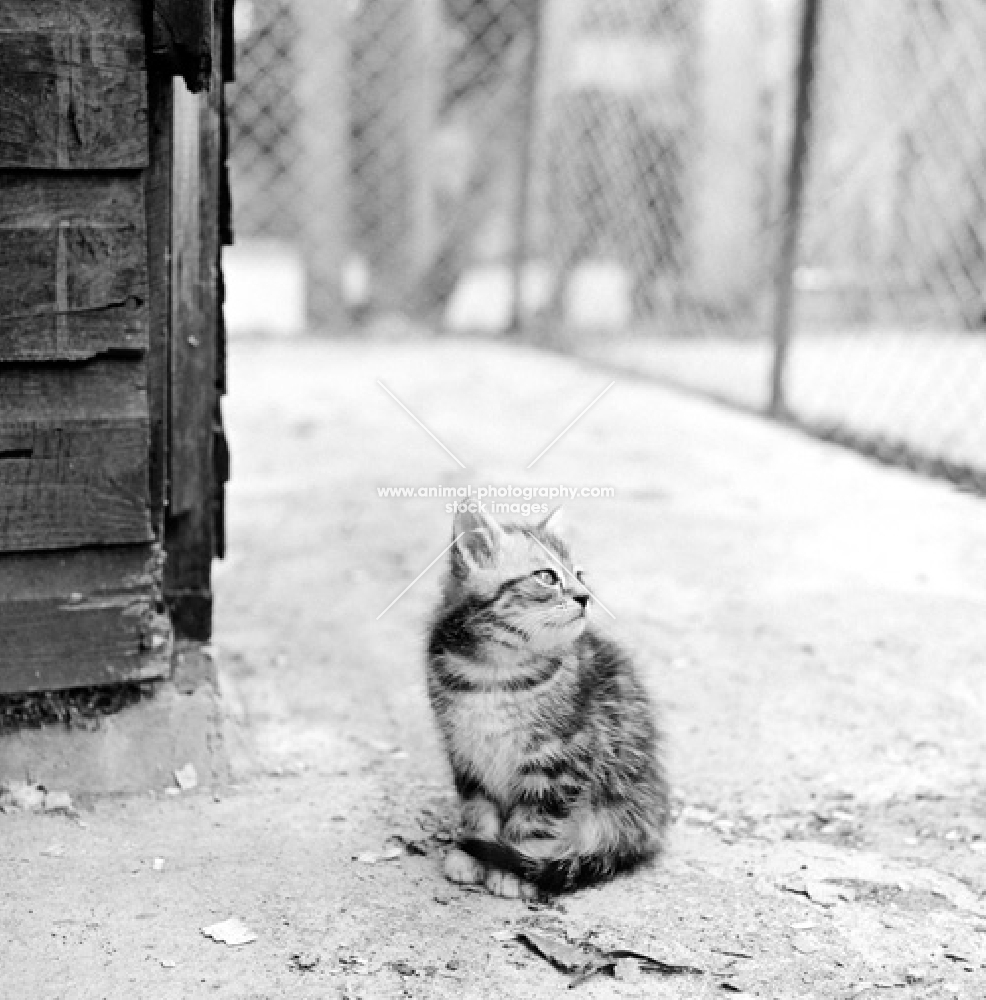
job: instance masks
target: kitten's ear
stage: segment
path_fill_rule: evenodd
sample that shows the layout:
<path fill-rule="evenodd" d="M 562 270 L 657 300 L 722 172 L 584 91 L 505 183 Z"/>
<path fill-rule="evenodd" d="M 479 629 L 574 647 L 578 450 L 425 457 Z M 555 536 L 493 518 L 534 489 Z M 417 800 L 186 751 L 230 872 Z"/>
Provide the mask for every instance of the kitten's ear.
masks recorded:
<path fill-rule="evenodd" d="M 564 512 L 562 507 L 558 506 L 545 517 L 537 526 L 539 530 L 548 532 L 556 535 L 560 537 L 564 536 L 565 521 Z"/>
<path fill-rule="evenodd" d="M 471 513 L 467 511 L 460 510 L 455 513 L 453 520 L 453 544 L 451 550 L 451 563 L 453 574 L 462 578 L 476 568 L 492 563 L 498 554 L 505 534 L 504 530 L 496 520 L 482 512 Z"/>

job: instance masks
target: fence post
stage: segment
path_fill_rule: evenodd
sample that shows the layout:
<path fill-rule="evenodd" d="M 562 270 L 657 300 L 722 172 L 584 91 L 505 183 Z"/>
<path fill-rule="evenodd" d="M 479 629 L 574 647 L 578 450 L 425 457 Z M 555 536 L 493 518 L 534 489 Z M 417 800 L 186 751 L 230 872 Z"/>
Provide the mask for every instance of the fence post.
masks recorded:
<path fill-rule="evenodd" d="M 340 329 L 347 322 L 342 291 L 348 208 L 348 105 L 349 85 L 348 16 L 346 3 L 317 0 L 294 0 L 298 34 L 298 118 L 302 151 L 297 162 L 297 200 L 306 279 L 306 326 L 321 332 Z"/>
<path fill-rule="evenodd" d="M 516 335 L 520 333 L 524 324 L 524 274 L 530 251 L 530 212 L 535 156 L 542 33 L 542 0 L 535 0 L 530 12 L 529 47 L 521 86 L 522 118 L 519 143 L 518 182 L 513 228 L 513 241 L 511 259 L 511 315 L 506 332 Z"/>
<path fill-rule="evenodd" d="M 785 391 L 785 375 L 794 314 L 794 282 L 801 225 L 805 170 L 807 160 L 813 84 L 815 51 L 821 0 L 803 0 L 796 78 L 794 121 L 785 187 L 785 200 L 779 249 L 776 262 L 773 322 L 773 359 L 770 390 L 770 414 L 781 417 L 788 412 Z"/>

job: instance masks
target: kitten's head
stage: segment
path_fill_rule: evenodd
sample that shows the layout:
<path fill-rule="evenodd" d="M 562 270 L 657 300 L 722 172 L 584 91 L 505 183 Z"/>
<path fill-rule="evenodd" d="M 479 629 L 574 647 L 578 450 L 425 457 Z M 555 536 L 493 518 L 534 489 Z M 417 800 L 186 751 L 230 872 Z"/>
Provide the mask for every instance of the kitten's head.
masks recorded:
<path fill-rule="evenodd" d="M 446 602 L 456 605 L 467 603 L 475 610 L 474 621 L 488 637 L 514 637 L 514 641 L 534 650 L 545 651 L 571 644 L 584 629 L 590 595 L 582 581 L 582 571 L 572 560 L 569 550 L 559 533 L 561 512 L 559 508 L 537 525 L 502 525 L 484 513 L 457 512 L 454 518 L 450 565 L 445 587 Z"/>

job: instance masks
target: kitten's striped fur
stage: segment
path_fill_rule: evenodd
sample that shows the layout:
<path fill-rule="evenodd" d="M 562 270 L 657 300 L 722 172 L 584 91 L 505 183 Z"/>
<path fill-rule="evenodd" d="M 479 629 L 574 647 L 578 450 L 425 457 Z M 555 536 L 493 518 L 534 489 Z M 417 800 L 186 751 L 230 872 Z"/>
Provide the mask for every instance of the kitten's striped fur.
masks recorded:
<path fill-rule="evenodd" d="M 428 690 L 461 801 L 463 836 L 446 861 L 446 874 L 455 881 L 483 881 L 499 895 L 532 895 L 570 890 L 611 877 L 653 857 L 661 847 L 668 818 L 668 789 L 658 756 L 659 740 L 651 705 L 626 653 L 586 622 L 589 594 L 556 527 L 555 514 L 538 526 L 502 526 L 484 514 L 456 514 L 450 568 L 428 646 Z"/>

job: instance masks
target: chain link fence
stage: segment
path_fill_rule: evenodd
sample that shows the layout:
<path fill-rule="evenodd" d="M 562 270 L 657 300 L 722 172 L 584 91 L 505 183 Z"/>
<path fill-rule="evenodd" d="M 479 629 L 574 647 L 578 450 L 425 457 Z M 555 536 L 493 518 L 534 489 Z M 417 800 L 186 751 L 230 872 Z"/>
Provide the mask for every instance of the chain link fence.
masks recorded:
<path fill-rule="evenodd" d="M 986 473 L 986 139 L 982 126 L 986 119 L 986 8 L 973 0 L 908 0 L 890 5 L 876 0 L 826 0 L 821 9 L 812 112 L 812 139 L 797 286 L 801 301 L 788 374 L 788 396 L 798 416 L 835 437 L 876 449 L 878 453 L 960 474 L 965 469 Z"/>
<path fill-rule="evenodd" d="M 238 82 L 231 96 L 231 157 L 238 240 L 278 240 L 298 247 L 307 269 L 310 324 L 318 328 L 394 312 L 461 332 L 523 336 L 794 420 L 826 436 L 982 487 L 986 474 L 986 336 L 983 331 L 986 188 L 986 63 L 986 11 L 978 0 L 516 0 L 236 0 Z M 799 67 L 810 103 L 798 123 Z M 807 138 L 806 155 L 791 160 L 800 134 Z M 808 9 L 817 14 L 817 30 L 804 33 Z"/>

